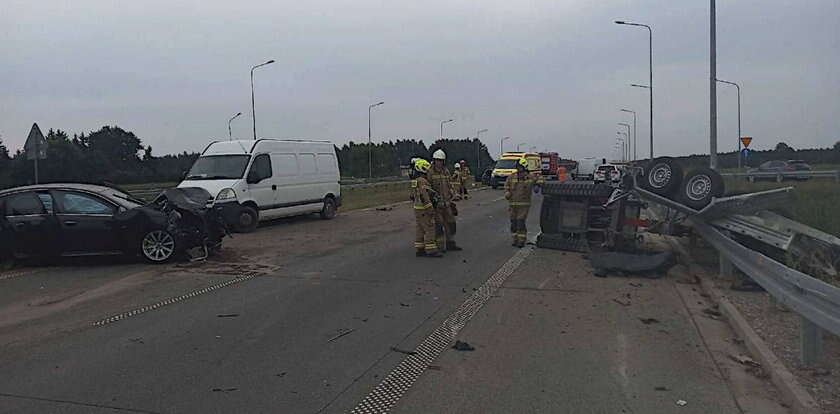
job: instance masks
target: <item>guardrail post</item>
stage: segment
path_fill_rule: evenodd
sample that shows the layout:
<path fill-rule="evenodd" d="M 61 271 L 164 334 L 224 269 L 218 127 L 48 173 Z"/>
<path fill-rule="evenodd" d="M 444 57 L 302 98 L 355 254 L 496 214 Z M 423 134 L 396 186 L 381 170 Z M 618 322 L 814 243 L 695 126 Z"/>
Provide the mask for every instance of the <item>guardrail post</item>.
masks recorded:
<path fill-rule="evenodd" d="M 840 183 L 840 170 L 835 170 L 834 175 L 835 181 L 836 183 Z"/>
<path fill-rule="evenodd" d="M 807 366 L 811 366 L 815 364 L 819 358 L 822 351 L 822 329 L 818 326 L 804 317 L 801 318 L 800 329 L 800 360 L 803 365 Z"/>

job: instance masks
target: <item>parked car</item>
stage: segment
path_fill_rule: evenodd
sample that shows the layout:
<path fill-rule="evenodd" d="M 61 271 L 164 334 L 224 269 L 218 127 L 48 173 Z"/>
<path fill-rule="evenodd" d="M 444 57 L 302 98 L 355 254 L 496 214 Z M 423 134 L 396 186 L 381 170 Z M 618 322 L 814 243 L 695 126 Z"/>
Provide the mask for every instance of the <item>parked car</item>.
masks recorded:
<path fill-rule="evenodd" d="M 327 141 L 261 139 L 256 141 L 248 140 L 221 141 L 211 143 L 196 161 L 184 180 L 178 187 L 200 187 L 208 191 L 219 205 L 224 208 L 226 217 L 232 217 L 235 230 L 242 232 L 250 232 L 256 229 L 260 220 L 319 212 L 323 219 L 333 218 L 341 204 L 338 163 L 333 144 Z"/>
<path fill-rule="evenodd" d="M 754 175 L 748 175 L 748 180 L 752 182 L 763 179 L 780 181 L 786 179 L 807 180 L 811 176 L 807 174 L 797 175 L 796 172 L 811 172 L 811 167 L 802 160 L 790 160 L 788 161 L 778 160 L 764 162 L 757 168 L 751 169 L 747 172 L 756 174 Z"/>
<path fill-rule="evenodd" d="M 205 190 L 197 188 L 167 189 L 152 203 L 146 204 L 115 188 L 88 184 L 45 184 L 21 187 L 0 191 L 0 256 L 21 258 L 51 256 L 77 256 L 122 254 L 139 255 L 149 262 L 160 263 L 166 262 L 189 249 L 200 246 L 205 253 L 219 249 L 226 232 L 224 221 L 212 204 L 213 199 Z"/>
<path fill-rule="evenodd" d="M 617 184 L 621 182 L 622 175 L 621 171 L 618 166 L 610 164 L 604 164 L 599 166 L 598 166 L 594 172 L 594 177 L 593 179 L 595 183 L 606 183 Z"/>

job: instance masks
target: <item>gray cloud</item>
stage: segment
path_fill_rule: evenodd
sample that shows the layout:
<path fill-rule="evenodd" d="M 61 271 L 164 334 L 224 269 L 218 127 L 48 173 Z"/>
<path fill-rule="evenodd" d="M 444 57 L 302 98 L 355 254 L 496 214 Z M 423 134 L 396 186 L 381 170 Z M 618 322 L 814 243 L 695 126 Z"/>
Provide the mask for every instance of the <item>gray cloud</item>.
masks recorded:
<path fill-rule="evenodd" d="M 201 149 L 210 139 L 227 137 L 226 119 L 240 110 L 246 115 L 234 121 L 234 136 L 251 137 L 249 67 L 273 57 L 278 63 L 259 69 L 255 78 L 258 130 L 261 136 L 324 138 L 340 143 L 366 138 L 367 104 L 383 100 L 387 103 L 374 112 L 374 136 L 436 138 L 439 120 L 452 117 L 457 121 L 447 126 L 447 135 L 465 137 L 484 127 L 491 130 L 481 138 L 496 152 L 500 136 L 512 136 L 509 146 L 521 142 L 573 156 L 610 155 L 619 123 L 630 118 L 617 110 L 626 106 L 639 111 L 639 152 L 647 153 L 647 92 L 628 85 L 647 82 L 646 31 L 612 24 L 616 18 L 641 21 L 654 26 L 655 103 L 657 152 L 669 154 L 700 153 L 708 148 L 708 1 L 547 1 L 323 1 L 293 2 L 163 1 L 121 2 L 90 0 L 77 2 L 5 0 L 0 18 L 0 133 L 9 148 L 20 148 L 32 122 L 73 132 L 89 131 L 111 123 L 134 131 L 159 154 Z M 795 147 L 828 146 L 840 138 L 840 77 L 836 76 L 840 61 L 840 3 L 835 0 L 718 2 L 718 76 L 742 83 L 743 133 L 756 137 L 755 146 L 766 149 L 783 139 Z M 734 149 L 736 136 L 735 91 L 722 85 L 718 90 L 720 149 Z"/>

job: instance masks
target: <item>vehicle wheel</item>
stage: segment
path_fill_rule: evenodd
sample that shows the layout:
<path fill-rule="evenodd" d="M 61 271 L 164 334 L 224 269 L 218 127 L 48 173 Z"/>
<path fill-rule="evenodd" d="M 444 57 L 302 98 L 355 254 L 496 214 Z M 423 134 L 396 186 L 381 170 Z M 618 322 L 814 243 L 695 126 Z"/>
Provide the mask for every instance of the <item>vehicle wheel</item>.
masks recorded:
<path fill-rule="evenodd" d="M 327 197 L 324 201 L 324 205 L 320 213 L 321 218 L 327 220 L 332 219 L 336 216 L 337 208 L 335 200 L 331 197 Z"/>
<path fill-rule="evenodd" d="M 641 184 L 643 188 L 659 195 L 667 197 L 672 195 L 680 188 L 680 184 L 682 180 L 682 169 L 679 164 L 675 159 L 668 157 L 660 157 L 652 160 L 648 165 L 642 178 Z"/>
<path fill-rule="evenodd" d="M 140 248 L 140 252 L 144 259 L 152 263 L 165 263 L 171 260 L 176 255 L 176 244 L 175 239 L 172 234 L 165 230 L 153 230 L 146 233 L 141 240 Z"/>
<path fill-rule="evenodd" d="M 249 233 L 254 231 L 257 229 L 259 222 L 259 216 L 257 210 L 251 207 L 247 206 L 243 206 L 238 216 L 235 228 L 237 232 L 244 233 Z"/>
<path fill-rule="evenodd" d="M 711 202 L 713 197 L 721 197 L 724 192 L 724 183 L 722 178 L 718 172 L 709 168 L 698 168 L 688 173 L 684 179 L 679 196 L 680 202 L 694 209 L 700 210 Z"/>

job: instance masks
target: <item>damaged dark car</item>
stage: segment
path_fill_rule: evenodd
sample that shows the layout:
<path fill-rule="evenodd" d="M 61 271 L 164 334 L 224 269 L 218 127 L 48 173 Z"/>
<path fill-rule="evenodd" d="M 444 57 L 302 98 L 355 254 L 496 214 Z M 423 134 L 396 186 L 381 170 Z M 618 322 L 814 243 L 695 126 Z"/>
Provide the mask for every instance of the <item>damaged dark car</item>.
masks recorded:
<path fill-rule="evenodd" d="M 115 255 L 138 255 L 151 263 L 165 263 L 188 253 L 193 258 L 202 258 L 219 250 L 227 231 L 225 223 L 212 204 L 212 196 L 205 190 L 198 188 L 183 188 L 166 190 L 152 202 L 147 204 L 134 198 L 128 193 L 112 187 L 87 184 L 46 184 L 16 188 L 0 191 L 0 259 L 66 256 Z"/>

